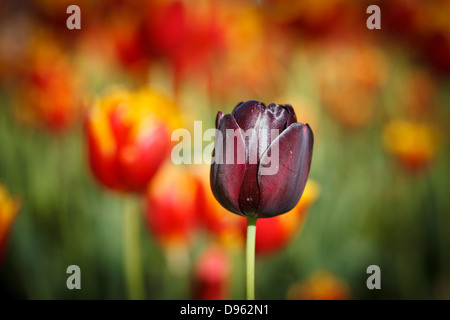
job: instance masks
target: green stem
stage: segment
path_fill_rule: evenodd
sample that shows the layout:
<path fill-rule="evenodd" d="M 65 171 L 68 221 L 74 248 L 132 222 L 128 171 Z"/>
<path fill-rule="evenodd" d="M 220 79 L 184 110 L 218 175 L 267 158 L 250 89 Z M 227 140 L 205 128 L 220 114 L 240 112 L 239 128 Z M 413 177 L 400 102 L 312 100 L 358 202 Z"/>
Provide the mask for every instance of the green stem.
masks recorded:
<path fill-rule="evenodd" d="M 124 260 L 125 276 L 129 299 L 134 300 L 140 300 L 144 299 L 144 291 L 141 260 L 140 243 L 140 218 L 139 211 L 135 198 L 125 200 L 123 231 L 124 243 Z"/>
<path fill-rule="evenodd" d="M 256 231 L 256 227 L 257 217 L 247 217 L 246 254 L 246 300 L 255 300 L 255 289 L 254 291 L 255 283 L 255 245 Z"/>

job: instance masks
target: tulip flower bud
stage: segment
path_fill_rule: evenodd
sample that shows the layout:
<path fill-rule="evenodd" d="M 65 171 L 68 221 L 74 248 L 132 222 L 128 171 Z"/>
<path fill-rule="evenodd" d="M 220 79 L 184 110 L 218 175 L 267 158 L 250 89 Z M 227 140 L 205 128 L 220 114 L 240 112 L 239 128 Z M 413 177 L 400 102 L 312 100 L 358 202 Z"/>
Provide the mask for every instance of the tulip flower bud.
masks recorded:
<path fill-rule="evenodd" d="M 230 114 L 224 116 L 222 112 L 218 113 L 216 124 L 216 137 L 210 176 L 211 187 L 215 197 L 221 205 L 233 213 L 247 217 L 264 218 L 276 216 L 289 211 L 298 203 L 305 187 L 310 168 L 313 144 L 313 134 L 308 124 L 298 123 L 292 105 L 283 105 L 271 104 L 266 107 L 263 103 L 251 100 L 239 103 Z"/>

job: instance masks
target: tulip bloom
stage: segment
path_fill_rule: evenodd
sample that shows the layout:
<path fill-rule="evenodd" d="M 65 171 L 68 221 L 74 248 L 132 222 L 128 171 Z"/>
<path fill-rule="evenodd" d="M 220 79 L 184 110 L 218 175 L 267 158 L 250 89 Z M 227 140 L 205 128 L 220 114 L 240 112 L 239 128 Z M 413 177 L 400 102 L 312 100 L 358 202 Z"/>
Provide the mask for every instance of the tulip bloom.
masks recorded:
<path fill-rule="evenodd" d="M 323 105 L 333 118 L 339 122 L 344 128 L 353 129 L 361 128 L 367 125 L 374 119 L 379 91 L 387 79 L 387 74 L 388 66 L 386 56 L 377 47 L 370 43 L 363 42 L 359 43 L 353 40 L 349 40 L 344 42 L 331 42 L 325 45 L 326 54 L 319 63 L 320 69 L 319 85 L 320 97 Z"/>
<path fill-rule="evenodd" d="M 160 244 L 164 250 L 166 256 L 168 268 L 173 272 L 181 275 L 189 269 L 189 258 L 188 251 L 192 237 L 197 230 L 198 214 L 198 210 L 201 205 L 199 201 L 200 184 L 197 178 L 186 169 L 172 164 L 166 164 L 158 173 L 154 178 L 148 189 L 146 200 L 146 216 L 147 226 L 151 234 Z"/>
<path fill-rule="evenodd" d="M 5 251 L 8 235 L 12 227 L 14 221 L 19 209 L 19 202 L 11 197 L 6 189 L 0 184 L 0 266 L 1 264 L 3 255 Z"/>
<path fill-rule="evenodd" d="M 215 197 L 222 206 L 236 214 L 249 217 L 266 218 L 280 215 L 292 209 L 299 201 L 307 181 L 311 162 L 313 143 L 313 134 L 308 124 L 298 123 L 292 106 L 271 104 L 266 107 L 263 103 L 256 101 L 248 101 L 244 103 L 239 103 L 230 114 L 224 116 L 222 112 L 218 113 L 216 124 L 217 129 L 225 138 L 221 141 L 216 138 L 210 177 L 212 191 Z M 268 161 L 276 165 L 275 172 L 264 173 Z M 272 136 L 273 129 L 281 133 L 276 137 Z M 234 132 L 234 136 L 230 140 L 229 128 Z M 223 155 L 223 150 L 226 150 L 226 158 L 218 161 Z M 237 157 L 237 161 L 230 156 L 230 151 Z M 278 152 L 278 159 L 272 156 Z M 239 163 L 239 158 L 244 159 L 243 163 Z M 236 137 L 237 143 L 233 143 Z"/>
<path fill-rule="evenodd" d="M 438 150 L 439 144 L 438 131 L 432 124 L 424 123 L 419 123 L 398 119 L 392 121 L 385 125 L 383 132 L 383 142 L 385 149 L 393 155 L 398 161 L 402 165 L 413 172 L 419 171 L 428 167 L 434 159 Z"/>
<path fill-rule="evenodd" d="M 161 243 L 164 247 L 181 246 L 186 246 L 190 241 L 192 234 L 196 228 L 197 222 L 198 204 L 199 190 L 200 186 L 196 177 L 186 170 L 168 163 L 157 175 L 153 180 L 147 192 L 147 206 L 146 215 L 148 227 Z"/>
<path fill-rule="evenodd" d="M 46 34 L 37 34 L 24 55 L 19 59 L 24 64 L 16 71 L 18 76 L 14 88 L 16 99 L 15 116 L 26 125 L 44 127 L 54 132 L 62 132 L 74 123 L 81 110 L 80 84 L 78 75 L 71 65 L 66 52 L 57 45 L 57 43 Z"/>
<path fill-rule="evenodd" d="M 347 300 L 351 298 L 350 291 L 347 284 L 342 280 L 328 271 L 317 271 L 310 276 L 306 281 L 292 285 L 287 294 L 287 298 L 290 300 Z"/>
<path fill-rule="evenodd" d="M 100 183 L 112 190 L 122 192 L 144 192 L 150 181 L 163 163 L 170 152 L 171 146 L 170 132 L 172 128 L 178 126 L 178 113 L 173 103 L 158 93 L 149 89 L 143 89 L 132 92 L 123 89 L 115 88 L 102 96 L 94 105 L 87 116 L 86 127 L 89 161 L 93 173 Z M 139 217 L 134 201 L 124 201 L 124 221 L 123 226 L 125 275 L 129 293 L 131 299 L 140 299 L 144 297 L 144 289 L 140 267 L 139 230 L 140 224 Z"/>
<path fill-rule="evenodd" d="M 217 246 L 213 246 L 206 249 L 200 256 L 196 264 L 195 269 L 193 288 L 193 298 L 197 300 L 220 300 L 229 299 L 228 293 L 231 269 L 230 260 L 223 248 Z"/>
<path fill-rule="evenodd" d="M 218 113 L 216 121 L 217 129 L 210 176 L 211 188 L 215 197 L 222 206 L 232 212 L 247 218 L 246 264 L 246 297 L 250 300 L 254 300 L 254 269 L 256 225 L 257 218 L 263 218 L 274 217 L 289 211 L 297 205 L 304 190 L 309 173 L 312 155 L 313 139 L 313 134 L 308 124 L 297 123 L 296 115 L 291 105 L 283 105 L 271 104 L 266 107 L 263 103 L 252 100 L 239 103 L 230 114 L 224 116 L 222 112 Z"/>
<path fill-rule="evenodd" d="M 119 89 L 114 89 L 99 99 L 88 115 L 86 128 L 88 142 L 89 160 L 92 171 L 97 179 L 108 188 L 119 191 L 137 192 L 144 191 L 150 181 L 170 152 L 171 147 L 170 132 L 171 126 L 175 126 L 177 115 L 176 109 L 172 102 L 153 91 L 144 89 L 136 92 L 130 92 Z"/>

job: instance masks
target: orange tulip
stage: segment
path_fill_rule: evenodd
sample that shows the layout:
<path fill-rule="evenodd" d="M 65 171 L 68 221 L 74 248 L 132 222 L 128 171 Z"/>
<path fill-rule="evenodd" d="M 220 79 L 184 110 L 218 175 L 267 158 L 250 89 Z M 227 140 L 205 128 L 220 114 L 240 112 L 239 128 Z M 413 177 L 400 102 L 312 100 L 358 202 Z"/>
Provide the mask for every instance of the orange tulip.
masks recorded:
<path fill-rule="evenodd" d="M 112 190 L 137 192 L 144 191 L 151 179 L 165 160 L 171 150 L 170 130 L 178 125 L 179 119 L 176 108 L 172 102 L 157 92 L 147 89 L 131 92 L 123 89 L 113 88 L 102 96 L 94 105 L 88 115 L 86 125 L 90 166 L 96 178 L 104 185 Z"/>
<path fill-rule="evenodd" d="M 319 271 L 312 274 L 306 281 L 292 285 L 287 294 L 287 298 L 293 300 L 346 300 L 350 299 L 350 291 L 346 283 L 334 275 L 326 271 Z"/>
<path fill-rule="evenodd" d="M 19 210 L 20 205 L 18 200 L 12 198 L 7 190 L 4 186 L 0 184 L 0 266 L 3 259 L 2 259 L 5 252 L 7 243 L 8 235 L 11 230 L 14 221 L 16 217 Z"/>
<path fill-rule="evenodd" d="M 61 131 L 71 126 L 74 122 L 81 108 L 81 101 L 78 78 L 75 70 L 71 67 L 69 59 L 66 52 L 52 39 L 52 35 L 45 32 L 37 32 L 33 36 L 26 53 L 20 58 L 22 63 L 17 66 L 15 71 L 17 78 L 17 84 L 15 88 L 16 100 L 16 104 L 15 113 L 19 120 L 29 125 L 35 125 L 42 126 L 54 131 Z"/>
<path fill-rule="evenodd" d="M 323 105 L 332 116 L 341 124 L 345 127 L 351 129 L 365 127 L 374 117 L 378 93 L 386 78 L 387 67 L 385 56 L 375 45 L 368 42 L 360 42 L 356 40 L 343 41 L 338 38 L 321 49 L 326 52 L 319 66 L 320 70 L 319 85 L 320 94 Z"/>
<path fill-rule="evenodd" d="M 286 36 L 283 32 L 272 23 L 268 23 L 260 9 L 253 5 L 240 2 L 225 2 L 221 11 L 220 18 L 227 23 L 224 38 L 224 49 L 218 63 L 214 63 L 213 88 L 220 96 L 227 98 L 239 96 L 244 97 L 256 95 L 268 100 L 273 100 L 274 96 L 281 93 L 284 84 L 284 80 L 288 78 L 284 62 L 289 61 L 291 52 Z M 239 79 L 240 86 L 236 86 L 236 79 Z M 280 59 L 280 52 L 283 52 L 283 59 Z M 264 77 L 261 74 L 260 70 L 264 70 Z"/>

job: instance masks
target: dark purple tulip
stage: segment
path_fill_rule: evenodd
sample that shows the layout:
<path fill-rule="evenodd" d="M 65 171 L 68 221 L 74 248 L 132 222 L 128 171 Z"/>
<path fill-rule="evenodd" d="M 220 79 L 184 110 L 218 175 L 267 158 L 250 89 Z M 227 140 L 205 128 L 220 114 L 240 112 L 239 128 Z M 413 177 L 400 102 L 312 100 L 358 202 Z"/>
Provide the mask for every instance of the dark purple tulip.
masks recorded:
<path fill-rule="evenodd" d="M 271 104 L 266 107 L 262 102 L 252 100 L 239 103 L 230 114 L 224 115 L 219 111 L 216 121 L 216 127 L 223 137 L 223 146 L 216 137 L 210 176 L 211 187 L 215 197 L 221 205 L 230 211 L 239 215 L 260 218 L 265 218 L 277 216 L 293 209 L 300 199 L 306 183 L 310 169 L 313 145 L 313 134 L 308 124 L 298 123 L 292 105 Z M 265 174 L 265 170 L 273 160 L 276 165 L 274 174 Z M 237 132 L 232 139 L 227 139 L 227 132 Z M 278 137 L 271 134 L 271 129 L 277 129 L 279 133 Z M 254 135 L 246 134 L 249 129 L 254 129 Z M 278 159 L 269 159 L 278 151 Z M 216 158 L 223 156 L 223 163 L 218 162 Z M 234 151 L 232 158 L 229 149 Z"/>

